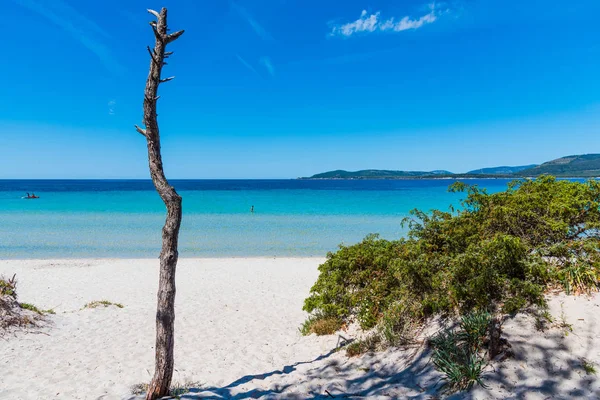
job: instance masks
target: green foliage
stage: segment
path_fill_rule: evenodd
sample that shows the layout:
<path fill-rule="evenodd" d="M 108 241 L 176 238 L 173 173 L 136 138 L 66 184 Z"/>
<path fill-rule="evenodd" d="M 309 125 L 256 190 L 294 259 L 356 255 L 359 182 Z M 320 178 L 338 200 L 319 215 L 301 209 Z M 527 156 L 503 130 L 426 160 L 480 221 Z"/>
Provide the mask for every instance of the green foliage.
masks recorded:
<path fill-rule="evenodd" d="M 357 340 L 347 345 L 346 350 L 346 356 L 349 357 L 354 357 L 363 354 L 367 351 L 367 350 L 365 345 L 363 341 Z"/>
<path fill-rule="evenodd" d="M 366 328 L 373 327 L 377 322 L 380 314 L 396 297 L 392 290 L 395 286 L 395 277 L 389 267 L 390 261 L 397 257 L 398 243 L 379 239 L 377 235 L 369 235 L 359 244 L 351 246 L 341 246 L 337 253 L 328 253 L 326 262 L 319 267 L 320 277 L 311 290 L 314 294 L 305 301 L 304 309 L 309 312 L 317 311 L 320 317 L 330 317 L 342 319 L 355 314 L 362 326 Z"/>
<path fill-rule="evenodd" d="M 188 393 L 193 389 L 198 389 L 202 387 L 201 383 L 197 381 L 186 380 L 185 382 L 176 382 L 172 383 L 169 392 L 169 396 L 176 399 L 180 399 L 184 395 Z M 149 388 L 149 384 L 145 383 L 139 383 L 131 386 L 131 393 L 134 395 L 145 395 Z"/>
<path fill-rule="evenodd" d="M 177 399 L 184 395 L 188 393 L 193 389 L 197 389 L 202 386 L 200 382 L 188 380 L 184 382 L 176 382 L 171 385 L 170 391 L 169 395 Z"/>
<path fill-rule="evenodd" d="M 305 320 L 302 325 L 299 329 L 300 333 L 304 336 L 308 335 L 312 333 L 312 326 L 314 322 L 319 318 L 315 316 L 311 316 Z"/>
<path fill-rule="evenodd" d="M 427 171 L 405 171 L 383 170 L 362 170 L 356 171 L 334 170 L 313 175 L 309 179 L 393 179 L 409 177 L 436 177 L 449 175 L 453 175 L 450 171 L 441 171 L 443 170 L 426 172 Z"/>
<path fill-rule="evenodd" d="M 407 238 L 395 241 L 384 240 L 375 235 L 369 235 L 360 243 L 350 246 L 341 246 L 337 252 L 327 254 L 327 260 L 319 268 L 320 274 L 304 304 L 304 310 L 320 318 L 334 318 L 345 323 L 356 320 L 364 330 L 378 326 L 386 343 L 396 345 L 405 342 L 413 325 L 435 314 L 466 314 L 474 310 L 515 313 L 531 305 L 544 306 L 544 292 L 550 287 L 562 286 L 567 292 L 580 292 L 598 289 L 600 274 L 600 183 L 595 181 L 574 182 L 543 176 L 533 180 L 512 181 L 506 191 L 490 194 L 476 186 L 456 183 L 450 187 L 450 191 L 466 193 L 461 209 L 448 212 L 434 210 L 429 214 L 415 209 L 404 223 L 409 227 Z"/>
<path fill-rule="evenodd" d="M 488 331 L 492 318 L 490 314 L 491 313 L 479 311 L 477 312 L 471 312 L 463 316 L 462 317 L 459 326 L 460 331 L 464 338 L 466 344 L 475 350 L 479 350 Z"/>
<path fill-rule="evenodd" d="M 340 329 L 343 325 L 343 323 L 340 319 L 331 317 L 317 317 L 313 316 L 305 321 L 300 329 L 301 335 L 308 335 L 314 333 L 319 336 L 324 335 L 329 335 L 333 334 Z"/>
<path fill-rule="evenodd" d="M 131 393 L 134 395 L 145 395 L 147 392 L 149 388 L 149 384 L 147 383 L 139 383 L 131 386 Z"/>
<path fill-rule="evenodd" d="M 587 292 L 592 288 L 596 287 L 600 278 L 600 255 L 598 247 L 598 240 L 594 237 L 586 237 L 579 240 L 558 243 L 545 250 L 547 256 L 552 262 L 556 279 L 564 288 L 568 294 L 573 292 L 578 293 Z"/>
<path fill-rule="evenodd" d="M 55 311 L 51 309 L 45 310 L 40 310 L 39 308 L 32 304 L 28 303 L 19 303 L 20 307 L 23 309 L 29 310 L 34 312 L 40 315 L 47 314 L 55 314 Z"/>
<path fill-rule="evenodd" d="M 446 170 L 424 171 L 363 170 L 355 171 L 336 170 L 320 173 L 304 179 L 396 179 L 410 177 L 416 178 L 437 177 L 449 177 L 460 178 L 488 176 L 493 177 L 504 176 L 511 177 L 537 177 L 546 174 L 568 178 L 583 177 L 587 178 L 600 176 L 600 154 L 586 154 L 584 155 L 574 155 L 563 157 L 546 162 L 540 165 L 535 164 L 515 167 L 496 167 L 473 170 L 463 174 L 456 174 Z"/>
<path fill-rule="evenodd" d="M 84 305 L 82 309 L 86 309 L 87 308 L 91 309 L 96 308 L 103 306 L 104 307 L 115 306 L 119 308 L 124 308 L 124 305 L 120 303 L 114 303 L 107 300 L 101 300 L 99 301 L 93 301 Z"/>
<path fill-rule="evenodd" d="M 485 312 L 473 312 L 462 316 L 458 330 L 446 330 L 440 333 L 430 341 L 433 348 L 432 360 L 437 369 L 443 373 L 449 390 L 468 390 L 476 383 L 485 387 L 482 381 L 482 372 L 486 365 L 482 351 L 484 342 L 491 319 L 490 314 Z"/>
<path fill-rule="evenodd" d="M 37 326 L 37 322 L 43 320 L 42 314 L 46 313 L 50 313 L 51 310 L 46 311 L 40 310 L 32 304 L 17 302 L 17 292 L 16 290 L 17 282 L 14 274 L 11 278 L 0 277 L 0 337 L 7 329 L 18 328 L 23 328 Z M 23 312 L 23 310 L 28 310 L 33 312 L 34 314 Z"/>
<path fill-rule="evenodd" d="M 535 320 L 535 326 L 536 330 L 544 332 L 548 329 L 550 324 L 554 321 L 553 317 L 547 309 L 536 309 L 533 313 Z"/>
<path fill-rule="evenodd" d="M 571 333 L 573 332 L 573 326 L 567 320 L 566 313 L 565 315 L 564 309 L 564 305 L 565 304 L 561 303 L 561 312 L 560 317 L 556 324 L 557 327 L 563 330 L 564 335 L 567 336 Z"/>
<path fill-rule="evenodd" d="M 41 315 L 42 313 L 42 311 L 32 304 L 28 303 L 20 303 L 21 308 L 35 312 Z"/>
<path fill-rule="evenodd" d="M 388 309 L 384 311 L 379 326 L 379 330 L 383 340 L 387 345 L 394 346 L 401 346 L 411 344 L 414 340 L 414 334 L 418 326 L 415 317 L 420 311 L 420 305 L 415 302 L 398 302 L 391 305 Z"/>
<path fill-rule="evenodd" d="M 380 343 L 381 339 L 379 335 L 373 334 L 361 340 L 356 340 L 352 342 L 346 346 L 346 356 L 351 357 L 357 356 L 365 353 L 369 351 L 374 351 Z"/>
<path fill-rule="evenodd" d="M 550 174 L 554 176 L 569 177 L 596 177 L 600 176 L 600 154 L 586 154 L 584 155 L 573 155 L 560 158 L 546 162 L 538 166 L 517 172 L 518 175 L 525 176 L 537 176 L 543 174 Z"/>
<path fill-rule="evenodd" d="M 594 375 L 597 373 L 596 364 L 584 358 L 581 361 L 582 367 L 586 373 L 586 374 L 590 375 Z"/>
<path fill-rule="evenodd" d="M 0 276 L 0 296 L 10 296 L 14 298 L 16 298 L 16 285 L 17 283 L 14 274 L 12 278 L 7 278 L 3 276 Z"/>

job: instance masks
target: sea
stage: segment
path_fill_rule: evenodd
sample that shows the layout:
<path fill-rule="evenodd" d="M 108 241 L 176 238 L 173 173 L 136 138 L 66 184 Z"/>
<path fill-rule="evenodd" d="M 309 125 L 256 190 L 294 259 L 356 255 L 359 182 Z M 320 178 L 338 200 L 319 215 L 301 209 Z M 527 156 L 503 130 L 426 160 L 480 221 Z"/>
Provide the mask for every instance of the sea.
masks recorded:
<path fill-rule="evenodd" d="M 324 257 L 339 246 L 357 243 L 370 233 L 377 233 L 384 239 L 398 239 L 407 233 L 401 222 L 415 207 L 424 211 L 435 209 L 447 211 L 450 206 L 459 207 L 464 194 L 447 192 L 452 179 L 417 179 L 413 180 L 171 180 L 172 184 L 183 198 L 183 217 L 180 234 L 179 257 Z M 0 180 L 0 259 L 97 258 L 157 258 L 161 245 L 161 231 L 165 216 L 165 208 L 150 180 Z M 495 192 L 505 190 L 509 179 L 469 179 L 464 182 Z M 27 192 L 36 194 L 40 199 L 24 199 Z"/>

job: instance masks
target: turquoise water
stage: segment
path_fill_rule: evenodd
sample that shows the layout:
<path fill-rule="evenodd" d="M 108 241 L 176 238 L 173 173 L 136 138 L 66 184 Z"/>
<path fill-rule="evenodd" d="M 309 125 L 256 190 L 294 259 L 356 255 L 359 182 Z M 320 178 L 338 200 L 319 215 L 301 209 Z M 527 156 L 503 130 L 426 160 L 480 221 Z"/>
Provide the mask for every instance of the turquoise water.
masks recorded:
<path fill-rule="evenodd" d="M 179 249 L 181 257 L 270 256 L 323 256 L 341 243 L 350 244 L 357 242 L 370 233 L 378 233 L 388 239 L 400 238 L 405 232 L 400 222 L 412 208 L 447 210 L 450 204 L 457 206 L 462 195 L 446 192 L 451 180 L 337 181 L 265 180 L 233 181 L 199 180 L 172 182 L 183 198 L 184 215 L 181 228 Z M 157 257 L 160 250 L 161 232 L 165 210 L 150 181 L 38 181 L 0 180 L 0 258 L 22 259 L 27 258 L 110 258 L 125 257 L 146 258 Z M 506 189 L 507 180 L 468 180 L 492 192 Z M 26 192 L 35 192 L 41 199 L 31 200 L 22 199 Z M 256 212 L 249 213 L 252 205 Z"/>

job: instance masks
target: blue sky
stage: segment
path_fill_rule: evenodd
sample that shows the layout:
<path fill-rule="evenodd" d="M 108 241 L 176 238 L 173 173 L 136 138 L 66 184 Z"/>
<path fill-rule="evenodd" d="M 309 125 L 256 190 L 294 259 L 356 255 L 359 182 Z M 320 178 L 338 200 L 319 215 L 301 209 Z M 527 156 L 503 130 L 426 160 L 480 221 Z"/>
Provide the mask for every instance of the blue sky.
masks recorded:
<path fill-rule="evenodd" d="M 9 0 L 3 4 L 4 30 L 0 116 L 0 178 L 148 178 L 145 141 L 132 127 L 141 122 L 143 90 L 149 63 L 146 46 L 154 43 L 146 8 L 168 7 L 170 28 L 187 32 L 169 47 L 175 52 L 162 73 L 177 78 L 161 86 L 158 108 L 166 173 L 171 178 L 292 178 L 334 169 L 450 170 L 458 173 L 487 166 L 538 163 L 569 154 L 600 153 L 600 29 L 597 22 L 600 6 L 597 0 L 560 1 L 546 0 L 450 0 L 445 2 L 362 0 L 331 1 L 295 0 L 204 0 L 141 1 Z"/>

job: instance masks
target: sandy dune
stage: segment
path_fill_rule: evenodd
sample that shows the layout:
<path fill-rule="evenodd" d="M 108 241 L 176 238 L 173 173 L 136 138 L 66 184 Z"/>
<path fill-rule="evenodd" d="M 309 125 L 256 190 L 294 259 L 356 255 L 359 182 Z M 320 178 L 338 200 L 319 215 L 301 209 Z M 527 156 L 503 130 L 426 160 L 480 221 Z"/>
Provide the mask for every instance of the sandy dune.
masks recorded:
<path fill-rule="evenodd" d="M 200 381 L 199 388 L 184 398 L 281 398 L 285 399 L 348 398 L 435 398 L 441 385 L 440 376 L 432 367 L 426 349 L 393 350 L 349 359 L 341 352 L 333 352 L 341 336 L 301 337 L 297 329 L 306 317 L 301 309 L 303 300 L 318 274 L 317 267 L 322 260 L 314 258 L 294 259 L 241 258 L 237 259 L 181 259 L 178 270 L 176 317 L 176 369 L 174 381 Z M 34 332 L 15 332 L 0 339 L 0 399 L 129 399 L 131 385 L 148 381 L 153 368 L 154 314 L 158 269 L 156 260 L 86 260 L 30 261 L 0 261 L 0 274 L 17 274 L 19 298 L 43 308 L 54 308 L 57 314 L 50 317 L 51 325 Z M 486 377 L 490 390 L 478 388 L 465 397 L 480 399 L 520 398 L 527 399 L 600 398 L 600 383 L 595 375 L 587 375 L 580 365 L 582 357 L 600 364 L 600 296 L 575 298 L 562 296 L 551 299 L 552 312 L 558 319 L 562 310 L 574 330 L 567 335 L 564 328 L 553 327 L 543 333 L 535 330 L 532 318 L 520 315 L 505 322 L 506 335 L 512 343 L 515 358 L 489 368 Z M 87 302 L 104 299 L 124 304 L 124 308 L 81 309 Z"/>

